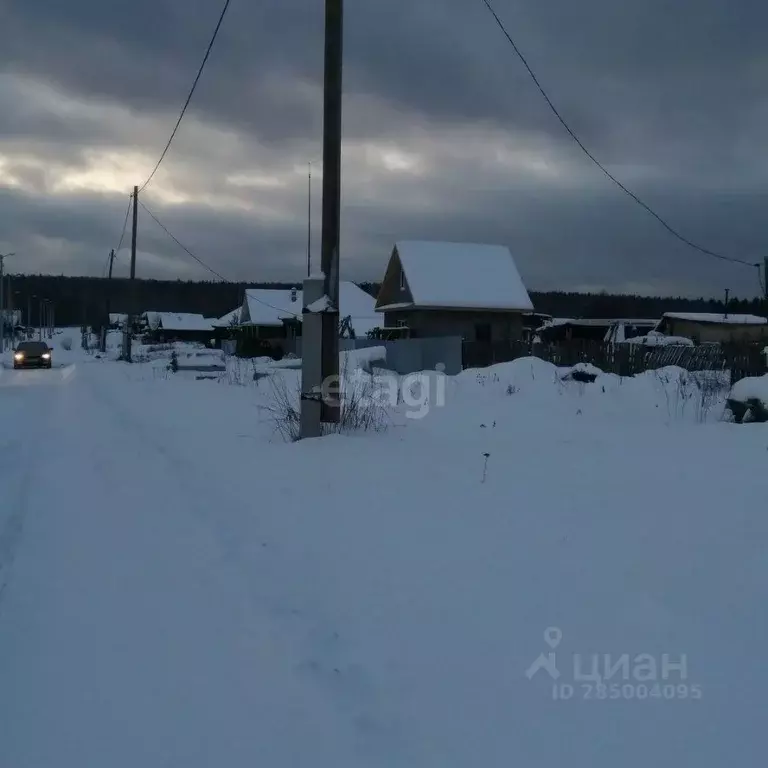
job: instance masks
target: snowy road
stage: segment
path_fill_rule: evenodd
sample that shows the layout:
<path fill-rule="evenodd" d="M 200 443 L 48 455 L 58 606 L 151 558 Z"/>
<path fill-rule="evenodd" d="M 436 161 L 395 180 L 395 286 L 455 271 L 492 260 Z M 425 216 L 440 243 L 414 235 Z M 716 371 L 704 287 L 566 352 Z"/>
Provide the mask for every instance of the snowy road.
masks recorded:
<path fill-rule="evenodd" d="M 8 374 L 0 382 L 5 414 L 0 474 L 6 501 L 0 523 L 0 767 L 50 768 L 279 764 L 269 745 L 280 750 L 280 760 L 303 761 L 308 749 L 294 738 L 297 730 L 312 742 L 315 756 L 336 728 L 312 702 L 311 691 L 299 691 L 279 642 L 269 634 L 269 623 L 252 616 L 242 584 L 223 561 L 223 547 L 201 520 L 221 503 L 221 497 L 199 471 L 168 452 L 161 435 L 147 434 L 138 406 L 119 402 L 93 365 L 60 371 Z"/>

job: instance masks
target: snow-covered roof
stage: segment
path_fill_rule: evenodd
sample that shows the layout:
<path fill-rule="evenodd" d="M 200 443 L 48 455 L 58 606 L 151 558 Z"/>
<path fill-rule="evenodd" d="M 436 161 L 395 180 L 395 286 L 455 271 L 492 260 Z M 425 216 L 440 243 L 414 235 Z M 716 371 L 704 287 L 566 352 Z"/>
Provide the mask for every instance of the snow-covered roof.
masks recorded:
<path fill-rule="evenodd" d="M 235 309 L 220 318 L 213 321 L 213 327 L 222 328 L 228 327 L 234 323 L 236 324 L 239 320 L 242 309 L 242 304 Z"/>
<path fill-rule="evenodd" d="M 519 273 L 512 255 L 507 247 L 499 245 L 422 241 L 398 241 L 395 246 L 413 302 L 410 306 L 430 308 L 460 308 L 533 311 L 533 305 Z M 378 306 L 379 311 L 386 311 L 391 305 Z"/>
<path fill-rule="evenodd" d="M 726 315 L 717 313 L 698 313 L 676 312 L 668 312 L 663 314 L 663 318 L 700 323 L 715 324 L 754 325 L 759 325 L 768 323 L 767 318 L 749 314 L 730 314 Z"/>
<path fill-rule="evenodd" d="M 209 318 L 205 318 L 202 314 L 188 313 L 154 312 L 145 313 L 149 326 L 154 329 L 160 327 L 164 330 L 179 331 L 210 331 L 213 327 L 213 320 Z"/>
<path fill-rule="evenodd" d="M 284 320 L 294 319 L 302 321 L 303 291 L 299 289 L 248 289 L 245 294 L 247 306 L 247 318 L 244 325 L 281 326 Z M 363 336 L 370 330 L 381 325 L 380 317 L 375 313 L 375 299 L 351 281 L 341 281 L 339 287 L 339 305 L 340 319 L 351 315 L 351 323 L 356 335 Z"/>
<path fill-rule="evenodd" d="M 608 328 L 619 325 L 654 328 L 659 321 L 655 319 L 613 318 L 551 318 L 543 323 L 536 331 L 539 332 L 556 327 L 568 326 L 577 327 L 604 327 Z"/>
<path fill-rule="evenodd" d="M 694 342 L 690 338 L 675 336 L 668 336 L 656 331 L 650 331 L 647 335 L 634 337 L 623 340 L 621 343 L 633 345 L 652 346 L 694 346 Z"/>
<path fill-rule="evenodd" d="M 608 325 L 623 323 L 629 325 L 646 325 L 651 326 L 657 323 L 658 319 L 606 318 L 551 318 L 542 325 L 542 328 L 569 325 L 589 327 L 610 326 Z"/>

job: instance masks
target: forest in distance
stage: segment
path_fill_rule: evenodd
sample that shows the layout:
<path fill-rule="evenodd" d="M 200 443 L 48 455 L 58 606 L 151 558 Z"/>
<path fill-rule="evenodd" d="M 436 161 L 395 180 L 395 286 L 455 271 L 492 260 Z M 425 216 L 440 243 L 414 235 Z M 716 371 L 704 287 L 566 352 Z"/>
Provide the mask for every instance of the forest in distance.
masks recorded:
<path fill-rule="evenodd" d="M 47 275 L 9 275 L 6 287 L 6 304 L 21 311 L 25 323 L 28 310 L 32 312 L 32 325 L 37 322 L 39 299 L 45 299 L 54 303 L 56 323 L 60 325 L 101 325 L 107 311 L 121 313 L 136 313 L 149 310 L 200 313 L 207 317 L 221 317 L 240 305 L 246 288 L 281 288 L 302 287 L 296 283 L 233 283 L 217 281 L 170 281 L 120 278 L 74 277 Z M 608 293 L 545 292 L 529 291 L 536 312 L 558 317 L 639 318 L 654 319 L 669 311 L 707 312 L 723 312 L 723 299 L 627 295 Z M 768 303 L 757 299 L 744 300 L 734 297 L 729 300 L 728 311 L 734 313 L 749 313 L 766 316 Z M 379 283 L 361 282 L 360 286 L 374 297 L 378 293 Z"/>

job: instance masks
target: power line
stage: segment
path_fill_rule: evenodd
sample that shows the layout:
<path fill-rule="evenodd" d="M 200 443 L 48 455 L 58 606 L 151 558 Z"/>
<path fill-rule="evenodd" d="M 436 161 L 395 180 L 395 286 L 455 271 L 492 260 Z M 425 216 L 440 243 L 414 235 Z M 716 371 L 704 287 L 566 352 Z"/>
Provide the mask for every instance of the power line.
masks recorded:
<path fill-rule="evenodd" d="M 125 216 L 124 222 L 121 234 L 115 253 L 117 255 L 122 245 L 125 235 L 127 227 L 128 219 L 131 211 L 132 197 L 133 196 L 129 196 L 129 201 Z"/>
<path fill-rule="evenodd" d="M 720 260 L 757 268 L 758 264 L 737 258 L 724 255 L 701 246 L 684 236 L 620 181 L 591 153 L 568 124 L 557 109 L 526 59 L 516 44 L 489 0 L 482 0 L 487 9 L 521 61 L 549 107 L 564 128 L 586 156 L 621 190 L 625 193 L 657 220 L 671 235 L 690 247 L 704 254 Z"/>
<path fill-rule="evenodd" d="M 225 277 L 211 267 L 197 256 L 171 233 L 168 229 L 147 207 L 144 203 L 140 201 L 140 205 L 174 242 L 181 248 L 193 259 L 204 268 L 211 273 L 225 282 L 229 282 L 226 277 Z"/>
<path fill-rule="evenodd" d="M 217 277 L 226 282 L 230 282 L 229 280 L 211 267 L 196 255 L 173 235 L 169 230 L 147 207 L 144 203 L 140 201 L 140 205 L 171 239 L 199 264 Z M 292 312 L 283 308 L 275 306 L 254 296 L 251 296 L 254 300 L 263 305 L 282 313 L 291 315 L 295 317 L 301 317 L 301 314 Z"/>
<path fill-rule="evenodd" d="M 151 181 L 164 159 L 173 141 L 186 112 L 209 57 L 213 46 L 222 24 L 231 0 L 226 0 L 203 59 L 183 107 L 174 128 L 166 145 L 160 157 L 150 175 L 141 187 L 139 191 L 143 191 Z"/>

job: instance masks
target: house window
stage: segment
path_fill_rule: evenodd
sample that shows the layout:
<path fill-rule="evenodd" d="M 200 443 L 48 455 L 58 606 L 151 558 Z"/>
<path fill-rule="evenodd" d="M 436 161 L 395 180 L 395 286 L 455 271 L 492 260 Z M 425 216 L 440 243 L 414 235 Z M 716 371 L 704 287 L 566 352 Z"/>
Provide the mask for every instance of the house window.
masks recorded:
<path fill-rule="evenodd" d="M 403 319 L 398 319 L 397 322 L 397 327 L 400 328 L 407 328 L 408 326 L 407 320 Z"/>
<path fill-rule="evenodd" d="M 403 291 L 405 290 L 405 278 L 404 271 L 401 267 L 399 276 L 400 280 L 400 290 Z"/>

